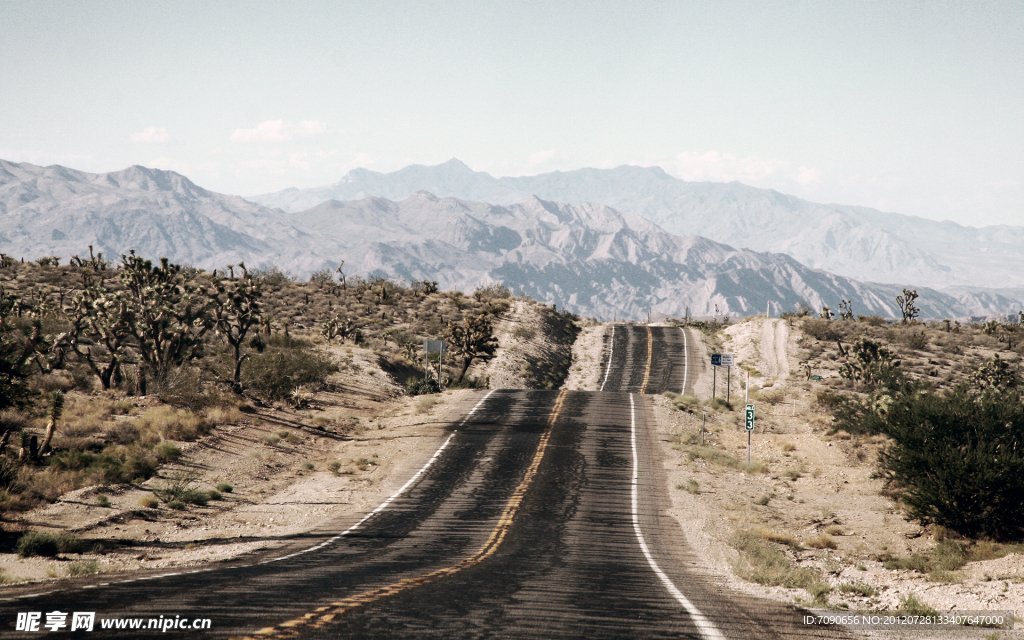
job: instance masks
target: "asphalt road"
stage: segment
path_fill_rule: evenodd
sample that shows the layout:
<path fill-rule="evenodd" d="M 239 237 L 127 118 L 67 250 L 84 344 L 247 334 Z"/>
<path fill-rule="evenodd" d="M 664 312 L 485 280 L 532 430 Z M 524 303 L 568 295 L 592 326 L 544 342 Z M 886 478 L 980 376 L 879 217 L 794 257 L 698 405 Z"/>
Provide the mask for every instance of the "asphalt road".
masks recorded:
<path fill-rule="evenodd" d="M 766 601 L 733 595 L 715 577 L 700 573 L 676 523 L 664 513 L 669 506 L 656 435 L 642 394 L 686 390 L 693 375 L 684 356 L 688 337 L 679 328 L 617 326 L 611 339 L 603 393 L 501 390 L 476 394 L 463 423 L 450 425 L 450 437 L 425 467 L 409 470 L 410 481 L 401 494 L 359 524 L 338 520 L 268 556 L 248 557 L 201 572 L 170 575 L 100 577 L 49 593 L 0 602 L 0 625 L 4 637 L 38 637 L 40 633 L 14 631 L 18 612 L 51 612 L 96 612 L 95 630 L 62 636 L 138 638 L 185 634 L 192 637 L 333 638 L 767 638 L 823 637 L 823 629 L 802 627 L 796 610 Z M 101 621 L 116 618 L 161 619 L 210 620 L 209 630 L 100 629 Z"/>

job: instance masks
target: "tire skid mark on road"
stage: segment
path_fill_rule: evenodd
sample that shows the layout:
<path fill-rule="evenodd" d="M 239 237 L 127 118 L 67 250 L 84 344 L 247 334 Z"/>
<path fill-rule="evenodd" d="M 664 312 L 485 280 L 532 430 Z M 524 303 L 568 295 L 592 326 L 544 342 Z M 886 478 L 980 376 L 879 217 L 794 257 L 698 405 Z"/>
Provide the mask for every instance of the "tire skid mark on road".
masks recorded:
<path fill-rule="evenodd" d="M 633 528 L 644 556 L 660 581 L 674 598 L 680 603 L 690 616 L 700 632 L 701 637 L 707 640 L 726 640 L 725 637 L 703 613 L 682 594 L 672 581 L 657 564 L 651 553 L 640 528 L 638 510 L 638 488 L 639 466 L 636 439 L 636 413 L 634 396 L 631 392 L 630 396 L 631 422 L 631 442 L 633 463 L 631 488 L 632 516 Z"/>
<path fill-rule="evenodd" d="M 307 614 L 272 627 L 262 629 L 249 636 L 244 636 L 235 640 L 271 640 L 296 637 L 302 628 L 317 629 L 331 622 L 335 618 L 349 610 L 458 572 L 475 565 L 495 553 L 505 538 L 518 512 L 524 496 L 537 472 L 546 450 L 554 426 L 557 420 L 568 392 L 561 390 L 548 417 L 546 427 L 540 438 L 532 461 L 523 478 L 507 502 L 505 509 L 487 541 L 474 556 L 464 559 L 461 563 L 431 572 L 415 578 L 409 578 L 320 607 Z"/>

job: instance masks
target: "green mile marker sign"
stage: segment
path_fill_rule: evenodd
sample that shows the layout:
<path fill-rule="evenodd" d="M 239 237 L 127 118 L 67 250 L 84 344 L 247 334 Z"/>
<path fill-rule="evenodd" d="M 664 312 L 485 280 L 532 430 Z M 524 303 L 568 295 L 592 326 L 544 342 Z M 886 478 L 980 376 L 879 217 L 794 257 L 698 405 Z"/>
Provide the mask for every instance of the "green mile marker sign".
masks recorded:
<path fill-rule="evenodd" d="M 745 427 L 747 431 L 753 431 L 755 428 L 755 412 L 753 404 L 747 404 L 745 411 Z"/>

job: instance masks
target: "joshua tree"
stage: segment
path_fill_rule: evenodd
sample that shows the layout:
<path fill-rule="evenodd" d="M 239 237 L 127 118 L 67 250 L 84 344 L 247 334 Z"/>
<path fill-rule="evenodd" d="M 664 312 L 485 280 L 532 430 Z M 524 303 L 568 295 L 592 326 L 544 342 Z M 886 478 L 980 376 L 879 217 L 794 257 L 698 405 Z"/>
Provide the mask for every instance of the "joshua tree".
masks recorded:
<path fill-rule="evenodd" d="M 65 397 L 62 391 L 58 390 L 53 392 L 51 399 L 51 404 L 49 413 L 49 417 L 44 438 L 39 448 L 39 454 L 44 455 L 50 451 L 50 444 L 56 428 L 57 421 L 61 418 L 64 406 Z"/>
<path fill-rule="evenodd" d="M 72 326 L 66 334 L 68 346 L 98 377 L 104 389 L 109 389 L 115 376 L 119 371 L 121 363 L 127 356 L 128 343 L 132 333 L 128 298 L 121 292 L 108 293 L 96 286 L 90 286 L 75 296 L 70 306 L 63 311 Z"/>
<path fill-rule="evenodd" d="M 880 381 L 889 370 L 900 365 L 900 361 L 894 361 L 895 354 L 876 342 L 865 338 L 860 338 L 851 345 L 846 362 L 839 369 L 840 376 L 846 378 L 868 384 Z"/>
<path fill-rule="evenodd" d="M 829 320 L 834 317 L 829 306 L 824 306 L 819 314 L 819 318 Z"/>
<path fill-rule="evenodd" d="M 918 297 L 916 290 L 909 290 L 904 287 L 902 295 L 896 297 L 896 301 L 900 308 L 903 318 L 902 323 L 906 324 L 914 321 L 920 312 L 919 308 L 915 306 L 914 302 Z"/>
<path fill-rule="evenodd" d="M 852 301 L 843 299 L 839 305 L 840 313 L 841 318 L 845 320 L 851 320 L 856 319 L 852 310 Z"/>
<path fill-rule="evenodd" d="M 213 319 L 217 334 L 223 337 L 233 349 L 234 368 L 232 382 L 236 392 L 241 392 L 241 364 L 248 355 L 241 354 L 241 348 L 250 329 L 259 325 L 261 321 L 260 304 L 262 293 L 260 286 L 245 269 L 244 264 L 240 264 L 243 274 L 242 278 L 226 283 L 219 279 L 214 281 L 215 291 L 212 296 L 215 301 L 213 309 Z M 285 330 L 287 335 L 287 323 Z"/>
<path fill-rule="evenodd" d="M 201 354 L 204 334 L 214 325 L 209 310 L 210 299 L 206 297 L 200 288 L 187 282 L 179 265 L 171 264 L 163 257 L 159 266 L 154 266 L 151 261 L 140 258 L 132 251 L 128 256 L 123 255 L 120 276 L 129 296 L 129 325 L 131 333 L 136 340 L 140 356 L 151 372 L 163 373 Z"/>
<path fill-rule="evenodd" d="M 462 381 L 469 367 L 474 360 L 488 360 L 494 357 L 498 342 L 494 335 L 490 316 L 486 314 L 477 314 L 466 318 L 461 325 L 453 321 L 448 322 L 445 338 L 449 342 L 449 347 L 454 354 L 463 358 L 463 365 L 458 380 Z"/>

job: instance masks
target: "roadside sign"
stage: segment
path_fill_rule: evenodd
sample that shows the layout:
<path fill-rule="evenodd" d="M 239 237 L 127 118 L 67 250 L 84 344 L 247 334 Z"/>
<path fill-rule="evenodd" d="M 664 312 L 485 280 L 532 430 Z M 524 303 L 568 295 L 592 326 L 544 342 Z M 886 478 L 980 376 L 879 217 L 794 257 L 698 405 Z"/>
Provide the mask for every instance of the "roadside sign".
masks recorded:
<path fill-rule="evenodd" d="M 447 343 L 442 340 L 424 340 L 424 351 L 430 352 L 447 353 Z"/>
<path fill-rule="evenodd" d="M 730 354 L 721 354 L 720 357 L 721 363 L 720 361 L 721 366 L 725 366 L 730 367 L 734 365 L 734 355 Z"/>
<path fill-rule="evenodd" d="M 747 431 L 753 431 L 755 428 L 755 410 L 753 404 L 747 404 L 745 411 L 745 427 Z"/>
<path fill-rule="evenodd" d="M 711 354 L 711 365 L 716 367 L 722 365 L 721 358 L 722 360 L 722 354 Z"/>

